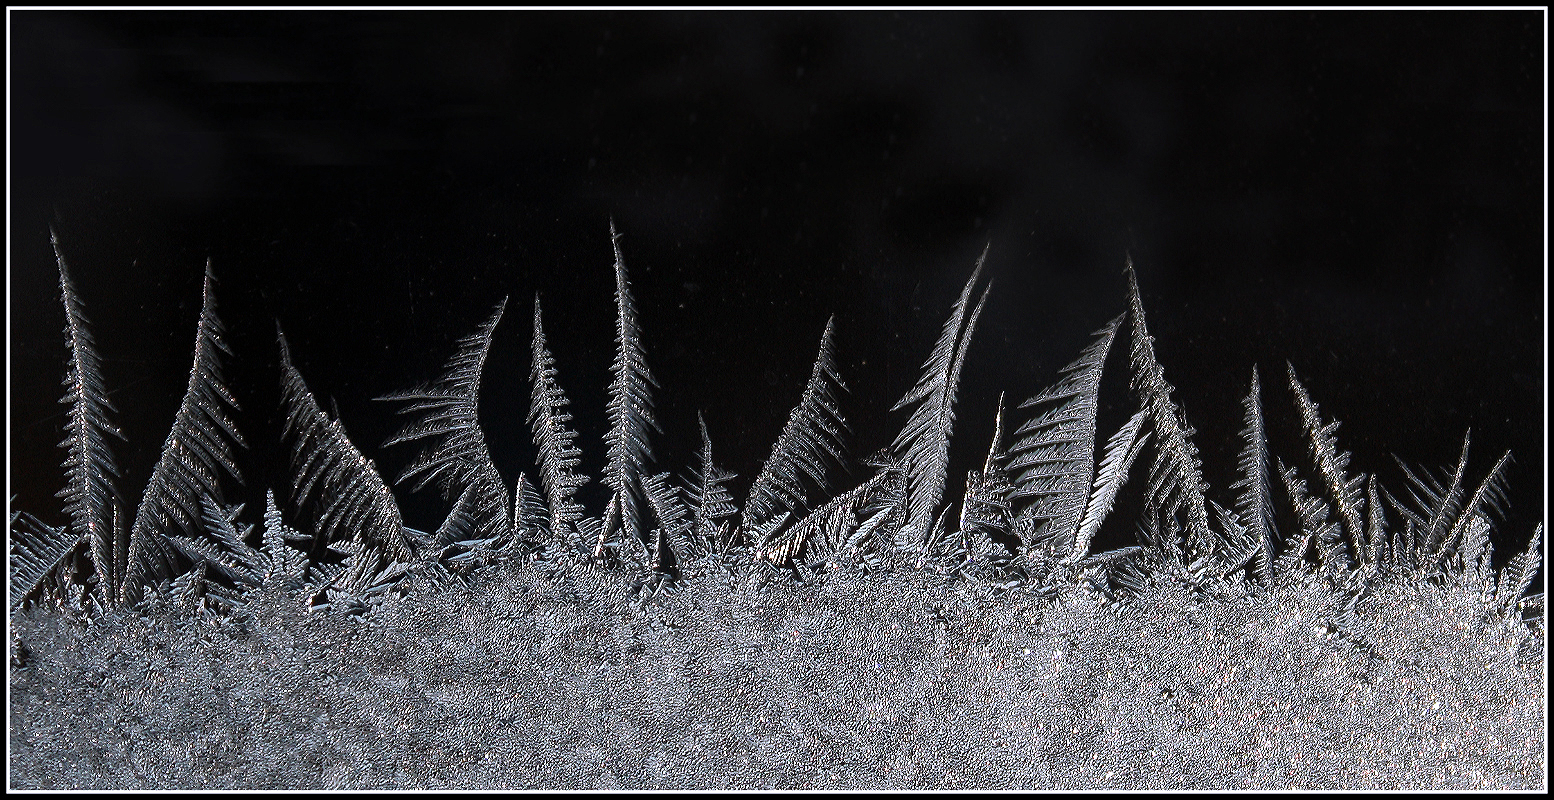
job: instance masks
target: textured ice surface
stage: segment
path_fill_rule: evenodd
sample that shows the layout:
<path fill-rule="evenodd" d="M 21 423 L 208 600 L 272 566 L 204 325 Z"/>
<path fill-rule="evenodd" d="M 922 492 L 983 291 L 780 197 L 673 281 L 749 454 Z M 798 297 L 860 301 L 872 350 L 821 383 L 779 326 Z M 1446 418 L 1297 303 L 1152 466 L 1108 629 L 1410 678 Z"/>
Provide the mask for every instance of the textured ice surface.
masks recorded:
<path fill-rule="evenodd" d="M 1044 599 L 1024 590 L 922 572 L 837 572 L 804 586 L 763 567 L 696 575 L 638 607 L 621 573 L 545 576 L 532 564 L 513 563 L 476 573 L 473 588 L 439 588 L 413 578 L 408 594 L 361 617 L 305 612 L 299 595 L 258 597 L 251 619 L 213 626 L 181 612 L 106 616 L 84 626 L 43 611 L 14 616 L 11 729 L 12 782 L 18 788 L 242 787 L 255 788 L 483 787 L 604 788 L 1540 788 L 1544 777 L 1544 633 L 1484 613 L 1484 602 L 1447 587 L 1382 583 L 1337 627 L 1342 599 L 1315 580 L 1209 598 L 1164 577 L 1120 607 L 1083 588 Z"/>

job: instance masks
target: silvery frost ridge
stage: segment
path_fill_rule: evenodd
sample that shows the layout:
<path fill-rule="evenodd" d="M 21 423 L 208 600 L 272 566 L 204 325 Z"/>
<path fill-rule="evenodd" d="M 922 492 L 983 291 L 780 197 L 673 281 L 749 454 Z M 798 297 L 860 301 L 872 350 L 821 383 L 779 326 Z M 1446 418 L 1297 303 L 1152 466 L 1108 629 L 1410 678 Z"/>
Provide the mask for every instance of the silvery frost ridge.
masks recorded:
<path fill-rule="evenodd" d="M 1507 455 L 1468 458 L 1440 472 L 1402 464 L 1394 477 L 1358 472 L 1293 365 L 1267 398 L 1257 369 L 1248 369 L 1238 481 L 1220 491 L 1207 485 L 1190 429 L 1156 358 L 1131 266 L 1127 303 L 1049 387 L 999 415 L 983 464 L 963 477 L 948 472 L 958 378 L 988 292 L 978 260 L 914 386 L 893 409 L 906 417 L 895 442 L 838 482 L 846 453 L 832 323 L 820 332 L 815 364 L 777 441 L 741 503 L 704 422 L 700 450 L 679 473 L 654 466 L 654 387 L 624 260 L 612 225 L 617 325 L 603 475 L 583 476 L 564 375 L 549 348 L 540 298 L 533 301 L 530 427 L 538 453 L 534 470 L 507 483 L 493 466 L 476 414 L 477 390 L 494 329 L 515 311 L 505 299 L 458 346 L 440 377 L 386 397 L 407 423 L 387 444 L 418 453 L 393 485 L 439 493 L 451 510 L 435 532 L 405 527 L 388 480 L 311 393 L 277 330 L 290 483 L 255 487 L 236 474 L 243 415 L 221 377 L 225 348 L 209 264 L 187 391 L 150 482 L 137 497 L 117 479 L 114 423 L 84 299 L 56 242 L 67 327 L 66 517 L 55 524 L 13 511 L 10 530 L 12 788 L 244 787 L 831 788 L 1546 788 L 1544 595 L 1527 593 L 1540 569 L 1540 523 L 1526 548 L 1494 570 L 1490 543 Z M 1102 366 L 1123 347 L 1135 412 L 1115 431 L 1097 426 Z M 1101 552 L 1091 543 L 1124 492 L 1142 498 L 1135 545 Z M 1263 401 L 1292 404 L 1306 443 L 1301 452 L 1269 453 Z M 595 478 L 610 490 L 604 508 L 583 506 L 576 490 Z"/>

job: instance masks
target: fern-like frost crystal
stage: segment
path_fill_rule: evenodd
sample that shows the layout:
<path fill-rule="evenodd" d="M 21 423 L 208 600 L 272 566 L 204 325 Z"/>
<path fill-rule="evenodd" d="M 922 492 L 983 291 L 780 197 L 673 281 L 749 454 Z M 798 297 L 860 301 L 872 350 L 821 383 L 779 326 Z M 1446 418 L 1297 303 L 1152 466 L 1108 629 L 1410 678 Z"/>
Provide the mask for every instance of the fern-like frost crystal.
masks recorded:
<path fill-rule="evenodd" d="M 284 438 L 292 440 L 290 462 L 293 475 L 292 503 L 297 509 L 311 508 L 316 529 L 324 543 L 355 541 L 363 543 L 364 552 L 374 555 L 384 564 L 414 560 L 416 547 L 403 525 L 397 504 L 373 463 L 351 443 L 338 419 L 330 419 L 321 409 L 292 362 L 284 335 L 278 336 L 282 369 L 282 391 L 286 412 Z M 480 492 L 475 484 L 465 491 Z"/>
<path fill-rule="evenodd" d="M 69 453 L 65 462 L 66 486 L 59 496 L 63 497 L 71 531 L 87 541 L 100 584 L 110 597 L 116 595 L 123 573 L 128 542 L 121 542 L 113 520 L 118 497 L 115 482 L 119 473 L 108 439 L 125 437 L 108 417 L 114 409 L 106 394 L 100 361 L 83 302 L 71 278 L 56 235 L 51 231 L 51 239 L 58 264 L 62 299 L 66 314 L 66 335 L 71 357 L 64 382 L 67 391 L 61 401 L 69 406 L 66 435 L 60 446 Z"/>
<path fill-rule="evenodd" d="M 531 379 L 533 390 L 528 420 L 537 449 L 536 462 L 539 467 L 539 481 L 545 492 L 549 510 L 549 530 L 557 539 L 577 544 L 581 542 L 575 525 L 583 515 L 583 507 L 573 500 L 573 494 L 589 479 L 575 471 L 581 460 L 580 450 L 573 444 L 577 434 L 566 426 L 572 417 L 565 409 L 569 402 L 556 380 L 555 360 L 547 348 L 539 298 L 536 294 L 533 326 Z"/>
<path fill-rule="evenodd" d="M 1245 426 L 1242 433 L 1243 447 L 1237 463 L 1242 477 L 1230 487 L 1238 490 L 1236 508 L 1247 535 L 1262 543 L 1254 559 L 1253 572 L 1265 584 L 1271 580 L 1272 560 L 1276 551 L 1276 532 L 1272 500 L 1271 484 L 1268 474 L 1267 442 L 1262 409 L 1259 376 L 1254 365 L 1249 392 L 1242 402 L 1245 412 Z"/>
<path fill-rule="evenodd" d="M 1027 549 L 1039 539 L 1062 558 L 1083 552 L 1077 537 L 1094 469 L 1099 387 L 1103 365 L 1123 317 L 1118 317 L 1094 334 L 1095 338 L 1077 360 L 1062 369 L 1063 376 L 1057 383 L 1021 404 L 1021 408 L 1036 406 L 1045 410 L 1015 431 L 1018 438 L 1010 448 L 1010 471 L 1015 474 L 1013 498 L 1023 504 L 1018 526 Z M 1128 439 L 1136 438 L 1136 427 Z"/>
<path fill-rule="evenodd" d="M 698 419 L 702 443 L 698 470 L 688 484 L 693 516 L 692 530 L 699 541 L 699 547 L 709 553 L 725 554 L 733 544 L 733 536 L 729 524 L 721 521 L 738 513 L 728 489 L 724 484 L 733 478 L 734 474 L 718 468 L 713 460 L 711 439 L 704 418 L 698 412 Z"/>
<path fill-rule="evenodd" d="M 641 473 L 652 456 L 649 431 L 659 429 L 653 414 L 651 388 L 657 385 L 648 368 L 640 336 L 640 326 L 613 220 L 609 229 L 615 258 L 617 321 L 617 354 L 612 369 L 613 378 L 607 410 L 611 426 L 607 437 L 608 459 L 604 482 L 613 492 L 594 554 L 601 557 L 607 539 L 618 534 L 624 543 L 641 542 L 639 502 Z"/>
<path fill-rule="evenodd" d="M 457 500 L 469 487 L 475 487 L 481 526 L 488 536 L 511 530 L 510 510 L 511 500 L 506 487 L 491 460 L 477 414 L 477 398 L 481 377 L 495 329 L 507 304 L 504 297 L 484 324 L 475 333 L 461 339 L 442 376 L 434 383 L 378 399 L 403 403 L 399 413 L 416 416 L 414 421 L 384 445 L 430 440 L 411 464 L 396 478 L 396 484 L 414 480 L 414 492 L 435 481 L 446 500 Z"/>
<path fill-rule="evenodd" d="M 223 328 L 215 312 L 214 277 L 207 261 L 202 304 L 189 383 L 172 428 L 134 518 L 130 536 L 130 558 L 121 582 L 121 602 L 135 599 L 142 583 L 173 577 L 175 566 L 171 550 L 163 538 L 178 531 L 190 536 L 200 533 L 204 501 L 222 504 L 222 477 L 239 478 L 232 447 L 245 445 L 230 414 L 237 409 L 237 403 L 221 377 L 220 357 L 231 353 L 221 336 Z"/>
<path fill-rule="evenodd" d="M 1310 453 L 1319 473 L 1328 497 L 1335 504 L 1352 557 L 1358 561 L 1364 558 L 1362 511 L 1364 507 L 1364 497 L 1361 491 L 1365 475 L 1348 475 L 1349 454 L 1338 449 L 1335 434 L 1340 424 L 1336 421 L 1323 425 L 1317 407 L 1297 378 L 1292 364 L 1288 366 L 1289 380 L 1307 437 Z"/>
<path fill-rule="evenodd" d="M 9 605 L 14 610 L 39 591 L 50 578 L 60 570 L 64 562 L 82 541 L 81 537 L 72 533 L 68 529 L 48 526 L 26 512 L 13 512 L 10 523 L 10 550 Z"/>
<path fill-rule="evenodd" d="M 968 318 L 967 310 L 971 295 L 980 275 L 987 254 L 984 250 L 942 330 L 941 335 L 923 367 L 923 373 L 916 386 L 893 407 L 892 411 L 918 404 L 892 446 L 902 462 L 908 485 L 907 522 L 895 538 L 898 549 L 921 556 L 933 546 L 932 524 L 943 497 L 947 477 L 949 443 L 953 428 L 956 391 L 967 348 L 991 286 L 986 287 Z"/>
<path fill-rule="evenodd" d="M 833 317 L 828 320 L 821 338 L 819 350 L 799 404 L 795 407 L 749 492 L 741 517 L 741 536 L 757 548 L 763 547 L 781 523 L 778 517 L 791 515 L 806 505 L 806 479 L 823 491 L 827 488 L 826 463 L 841 463 L 843 455 L 842 437 L 847 427 L 838 407 L 835 389 L 844 388 L 835 366 L 833 346 L 834 321 Z"/>
<path fill-rule="evenodd" d="M 1152 337 L 1148 332 L 1135 275 L 1130 261 L 1126 269 L 1132 325 L 1131 384 L 1148 414 L 1155 440 L 1156 458 L 1151 467 L 1146 497 L 1149 513 L 1160 511 L 1164 517 L 1175 518 L 1179 512 L 1184 515 L 1190 559 L 1215 552 L 1218 543 L 1210 528 L 1206 504 L 1206 489 L 1197 448 L 1191 441 L 1192 431 L 1183 420 L 1181 410 L 1171 398 L 1173 388 L 1165 381 L 1163 369 L 1155 355 Z"/>

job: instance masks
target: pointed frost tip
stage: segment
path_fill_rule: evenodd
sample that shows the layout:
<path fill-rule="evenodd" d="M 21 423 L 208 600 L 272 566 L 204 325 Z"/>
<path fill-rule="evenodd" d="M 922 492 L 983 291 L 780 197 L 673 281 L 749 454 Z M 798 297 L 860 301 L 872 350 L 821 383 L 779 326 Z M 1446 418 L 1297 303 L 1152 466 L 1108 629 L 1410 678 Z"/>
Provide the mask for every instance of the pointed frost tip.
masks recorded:
<path fill-rule="evenodd" d="M 1130 309 L 1142 310 L 1140 292 L 1134 267 L 1130 255 L 1126 255 L 1124 273 L 1127 280 L 1127 286 Z"/>
<path fill-rule="evenodd" d="M 288 342 L 277 320 L 277 338 L 279 358 L 280 365 L 283 373 L 283 382 L 285 379 L 284 373 L 291 371 L 294 367 L 290 354 Z"/>
<path fill-rule="evenodd" d="M 208 258 L 202 283 L 202 314 L 201 325 L 204 326 L 203 314 L 208 313 L 214 315 L 216 307 L 214 292 L 216 280 Z"/>
<path fill-rule="evenodd" d="M 58 236 L 51 225 L 50 230 L 51 244 L 54 252 L 61 277 L 61 283 L 69 283 L 70 279 L 66 262 L 61 251 Z"/>
<path fill-rule="evenodd" d="M 1286 363 L 1288 379 L 1292 390 L 1296 392 L 1298 396 L 1306 397 L 1305 389 L 1298 379 L 1296 371 L 1291 362 L 1287 360 Z"/>
<path fill-rule="evenodd" d="M 610 233 L 612 249 L 615 261 L 613 266 L 616 274 L 617 282 L 617 293 L 623 285 L 627 283 L 623 257 L 619 241 L 622 235 L 618 233 L 614 223 L 613 216 L 610 220 Z"/>
<path fill-rule="evenodd" d="M 962 294 L 960 304 L 963 305 L 969 297 L 980 277 L 984 264 L 987 253 L 986 248 L 976 262 L 973 271 L 964 288 Z"/>

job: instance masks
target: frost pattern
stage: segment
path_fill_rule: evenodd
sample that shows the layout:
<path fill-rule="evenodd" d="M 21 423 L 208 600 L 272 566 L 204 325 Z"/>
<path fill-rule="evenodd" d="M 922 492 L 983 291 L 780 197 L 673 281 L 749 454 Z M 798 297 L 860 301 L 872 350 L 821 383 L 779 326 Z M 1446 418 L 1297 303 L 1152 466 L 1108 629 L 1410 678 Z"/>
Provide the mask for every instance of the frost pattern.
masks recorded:
<path fill-rule="evenodd" d="M 1304 457 L 1287 463 L 1271 452 L 1257 371 L 1251 373 L 1231 507 L 1216 503 L 1150 337 L 1131 264 L 1126 308 L 1032 404 L 1039 409 L 1006 452 L 1001 397 L 988 453 L 957 504 L 945 498 L 956 386 L 987 290 L 969 303 L 985 262 L 979 259 L 915 385 L 896 408 L 917 404 L 893 446 L 861 460 L 869 475 L 829 498 L 829 468 L 846 465 L 830 320 L 809 381 L 740 510 L 702 419 L 697 469 L 682 484 L 667 469 L 649 473 L 652 383 L 614 227 L 618 345 L 610 397 L 609 505 L 596 517 L 571 498 L 585 479 L 535 301 L 529 418 L 543 493 L 522 473 L 509 490 L 491 462 L 475 411 L 481 372 L 503 305 L 461 345 L 438 381 L 395 396 L 417 420 L 391 441 L 424 444 L 402 479 L 439 484 L 452 507 L 435 533 L 404 528 L 393 493 L 341 424 L 320 408 L 279 340 L 293 528 L 268 488 L 259 514 L 236 502 L 237 405 L 221 381 L 209 266 L 189 390 L 133 528 L 125 524 L 109 439 L 119 437 L 80 297 L 59 258 L 67 325 L 66 524 L 52 525 L 22 511 L 11 515 L 13 779 L 21 788 L 224 787 L 349 788 L 450 785 L 465 788 L 1537 788 L 1543 779 L 1544 594 L 1531 592 L 1542 569 L 1542 523 L 1497 571 L 1492 544 L 1509 452 L 1471 482 L 1467 438 L 1455 469 L 1437 472 L 1400 463 L 1404 490 L 1395 496 L 1375 472 L 1356 472 L 1305 386 L 1288 370 Z M 1134 410 L 1097 452 L 1100 371 L 1116 336 L 1128 336 Z M 1134 529 L 1139 544 L 1092 553 L 1105 527 Z M 1115 522 L 1111 510 L 1129 493 L 1143 504 L 1139 519 Z M 1154 456 L 1142 486 L 1128 485 L 1132 465 L 1147 448 Z"/>

